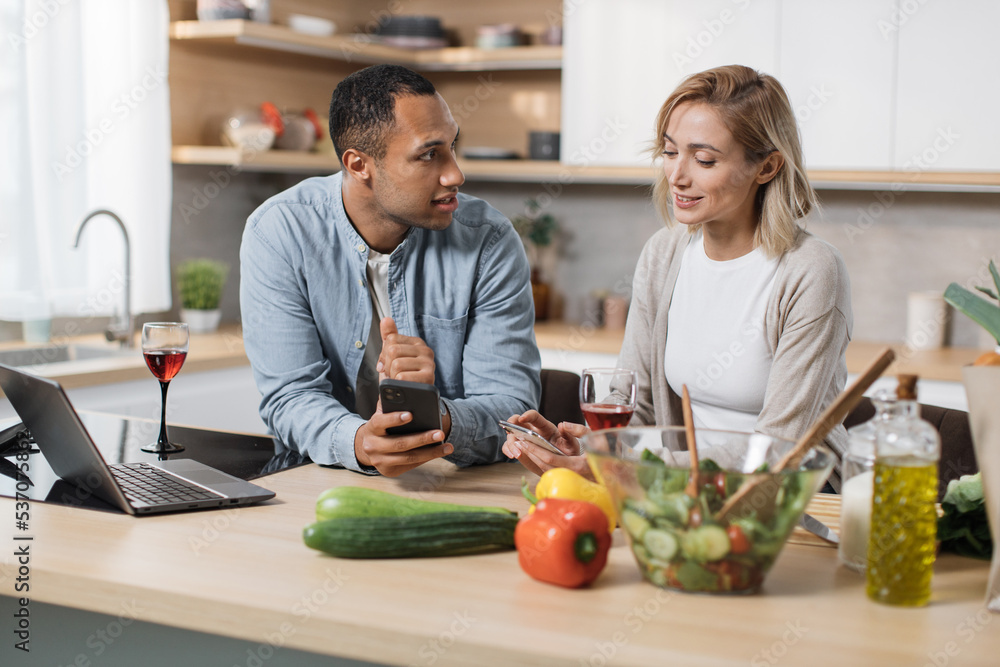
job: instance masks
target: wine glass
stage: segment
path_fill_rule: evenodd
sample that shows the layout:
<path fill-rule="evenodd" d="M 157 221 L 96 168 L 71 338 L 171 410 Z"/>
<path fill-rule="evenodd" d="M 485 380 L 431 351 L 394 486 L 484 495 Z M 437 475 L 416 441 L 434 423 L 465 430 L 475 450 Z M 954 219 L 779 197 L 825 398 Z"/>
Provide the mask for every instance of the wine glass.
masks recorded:
<path fill-rule="evenodd" d="M 582 371 L 580 389 L 581 409 L 588 426 L 593 430 L 628 426 L 636 406 L 637 378 L 635 371 L 621 368 L 589 368 Z"/>
<path fill-rule="evenodd" d="M 162 454 L 184 451 L 184 446 L 169 442 L 167 435 L 165 417 L 167 392 L 170 380 L 177 374 L 186 360 L 189 344 L 189 333 L 188 324 L 176 322 L 152 322 L 144 324 L 141 337 L 142 349 L 146 363 L 152 373 L 160 382 L 162 402 L 161 407 L 161 423 L 158 442 L 142 447 L 142 451 Z"/>

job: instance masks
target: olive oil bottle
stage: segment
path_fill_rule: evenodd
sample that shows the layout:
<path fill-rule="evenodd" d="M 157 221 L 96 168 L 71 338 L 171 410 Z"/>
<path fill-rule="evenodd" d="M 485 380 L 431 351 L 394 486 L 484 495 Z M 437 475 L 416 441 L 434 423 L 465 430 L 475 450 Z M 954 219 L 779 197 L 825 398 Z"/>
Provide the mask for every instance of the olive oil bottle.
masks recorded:
<path fill-rule="evenodd" d="M 871 599 L 886 604 L 904 606 L 920 606 L 928 603 L 935 554 L 936 524 L 937 519 L 935 507 L 938 484 L 938 462 L 940 455 L 940 437 L 935 428 L 920 418 L 916 392 L 916 375 L 899 375 L 895 416 L 880 424 L 876 434 L 876 454 L 874 472 L 871 524 L 868 547 L 867 594 Z"/>

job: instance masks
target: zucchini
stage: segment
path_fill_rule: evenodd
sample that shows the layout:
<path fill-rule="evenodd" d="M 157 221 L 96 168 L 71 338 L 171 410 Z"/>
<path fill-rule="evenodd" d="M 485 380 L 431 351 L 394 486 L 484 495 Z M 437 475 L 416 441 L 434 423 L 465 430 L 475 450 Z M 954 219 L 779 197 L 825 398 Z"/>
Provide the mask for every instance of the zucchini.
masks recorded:
<path fill-rule="evenodd" d="M 651 556 L 666 563 L 673 559 L 677 553 L 679 546 L 678 541 L 674 534 L 668 531 L 660 529 L 650 529 L 645 532 L 643 539 L 643 544 Z"/>
<path fill-rule="evenodd" d="M 371 517 L 345 516 L 313 523 L 304 529 L 303 540 L 307 546 L 341 558 L 398 558 L 460 555 L 491 550 L 514 548 L 514 531 L 518 521 L 517 515 L 485 511 L 428 513 L 410 516 L 375 516 Z"/>
<path fill-rule="evenodd" d="M 720 560 L 730 552 L 730 541 L 725 529 L 716 525 L 703 525 L 682 535 L 681 542 L 681 548 L 685 557 L 698 562 L 710 562 Z"/>
<path fill-rule="evenodd" d="M 491 512 L 505 516 L 516 516 L 515 512 L 498 507 L 480 507 L 437 502 L 409 498 L 378 490 L 351 486 L 341 486 L 326 490 L 318 497 L 316 505 L 316 515 L 317 521 L 348 517 L 401 517 L 432 513 L 455 512 Z"/>
<path fill-rule="evenodd" d="M 626 531 L 636 540 L 641 541 L 646 532 L 650 527 L 650 523 L 646 518 L 630 508 L 627 508 L 622 511 L 622 524 Z"/>

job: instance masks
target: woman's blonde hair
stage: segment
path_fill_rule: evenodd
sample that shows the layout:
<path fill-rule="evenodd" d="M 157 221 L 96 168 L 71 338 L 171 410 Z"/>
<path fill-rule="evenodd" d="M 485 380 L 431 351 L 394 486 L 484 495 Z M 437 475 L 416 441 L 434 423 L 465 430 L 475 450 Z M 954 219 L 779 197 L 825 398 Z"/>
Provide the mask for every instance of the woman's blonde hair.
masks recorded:
<path fill-rule="evenodd" d="M 671 94 L 660 108 L 656 120 L 653 157 L 661 155 L 665 147 L 665 135 L 670 115 L 681 104 L 690 102 L 707 104 L 715 110 L 738 143 L 743 146 L 748 164 L 757 164 L 776 150 L 784 159 L 776 175 L 758 189 L 756 205 L 758 221 L 754 239 L 755 247 L 761 247 L 768 257 L 775 257 L 792 247 L 797 231 L 797 221 L 807 215 L 817 203 L 815 193 L 806 176 L 796 120 L 784 89 L 775 78 L 744 66 L 732 65 L 712 69 L 689 76 Z M 654 204 L 669 226 L 675 223 L 670 212 L 670 188 L 667 175 L 660 169 L 653 188 Z M 699 226 L 693 225 L 691 231 L 696 231 Z"/>

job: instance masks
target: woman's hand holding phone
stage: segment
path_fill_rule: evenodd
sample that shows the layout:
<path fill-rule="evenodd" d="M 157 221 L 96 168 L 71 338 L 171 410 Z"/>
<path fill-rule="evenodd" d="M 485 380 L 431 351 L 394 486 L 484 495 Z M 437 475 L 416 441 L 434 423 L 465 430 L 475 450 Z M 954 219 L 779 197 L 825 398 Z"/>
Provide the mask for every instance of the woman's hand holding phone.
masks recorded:
<path fill-rule="evenodd" d="M 548 469 L 556 467 L 568 468 L 592 480 L 592 475 L 585 457 L 581 455 L 579 439 L 589 430 L 584 425 L 564 422 L 556 426 L 547 420 L 533 409 L 521 415 L 514 415 L 506 421 L 516 428 L 527 428 L 548 442 L 558 453 L 548 449 L 521 434 L 512 434 L 508 430 L 508 435 L 503 447 L 504 454 L 511 458 L 515 458 L 528 469 L 540 475 Z"/>

